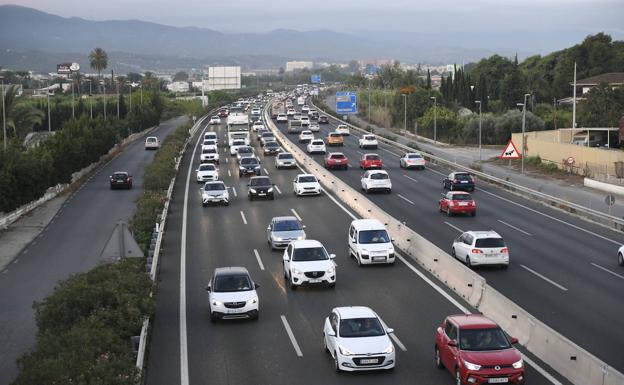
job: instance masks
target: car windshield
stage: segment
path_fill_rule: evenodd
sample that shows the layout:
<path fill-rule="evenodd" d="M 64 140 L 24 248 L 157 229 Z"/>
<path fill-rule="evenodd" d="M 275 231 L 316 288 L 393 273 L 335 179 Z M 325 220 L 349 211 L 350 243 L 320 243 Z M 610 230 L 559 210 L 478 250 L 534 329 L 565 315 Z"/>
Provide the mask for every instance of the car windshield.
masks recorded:
<path fill-rule="evenodd" d="M 212 288 L 213 292 L 228 292 L 247 291 L 252 290 L 252 285 L 249 276 L 242 274 L 238 275 L 219 275 L 215 277 L 213 286 Z"/>
<path fill-rule="evenodd" d="M 344 319 L 340 321 L 339 332 L 340 337 L 350 338 L 359 337 L 373 337 L 385 335 L 384 329 L 378 319 L 370 317 L 371 318 L 358 318 Z"/>
<path fill-rule="evenodd" d="M 365 136 L 364 139 L 367 140 L 373 140 L 376 138 L 373 136 Z"/>
<path fill-rule="evenodd" d="M 150 142 L 156 142 L 157 139 L 155 138 L 147 138 L 147 141 Z"/>
<path fill-rule="evenodd" d="M 294 251 L 292 261 L 309 261 L 326 260 L 330 258 L 327 253 L 323 247 L 313 247 L 309 248 L 296 248 Z"/>
<path fill-rule="evenodd" d="M 245 144 L 244 140 L 235 140 L 232 145 L 235 146 L 241 146 L 245 145 Z"/>
<path fill-rule="evenodd" d="M 262 133 L 262 136 L 260 137 L 265 138 L 273 137 L 273 134 L 268 132 Z"/>
<path fill-rule="evenodd" d="M 216 153 L 216 150 L 213 148 L 206 148 L 202 150 L 203 155 L 204 154 L 211 153 Z"/>
<path fill-rule="evenodd" d="M 300 222 L 297 220 L 292 219 L 292 220 L 288 219 L 290 220 L 282 220 L 274 222 L 273 232 L 274 231 L 278 231 L 276 232 L 285 231 L 293 231 L 302 230 L 302 226 Z"/>
<path fill-rule="evenodd" d="M 265 147 L 269 148 L 270 147 L 274 148 L 279 146 L 278 145 L 277 142 L 271 141 L 269 142 L 267 142 L 265 146 Z"/>
<path fill-rule="evenodd" d="M 208 183 L 204 185 L 204 190 L 207 191 L 221 191 L 226 190 L 226 188 L 224 184 L 222 183 Z"/>
<path fill-rule="evenodd" d="M 390 238 L 386 230 L 384 229 L 382 230 L 367 230 L 359 232 L 358 241 L 361 244 L 390 243 Z"/>
<path fill-rule="evenodd" d="M 313 133 L 310 131 L 302 131 L 301 134 L 303 136 L 307 135 L 311 135 Z"/>
<path fill-rule="evenodd" d="M 410 159 L 418 159 L 422 158 L 422 156 L 418 154 L 409 154 L 408 157 Z"/>
<path fill-rule="evenodd" d="M 476 240 L 475 247 L 482 248 L 500 248 L 505 247 L 505 243 L 503 239 L 501 238 L 481 238 Z"/>
<path fill-rule="evenodd" d="M 211 171 L 215 170 L 215 166 L 211 164 L 203 164 L 199 166 L 199 171 Z"/>
<path fill-rule="evenodd" d="M 490 328 L 486 329 L 461 329 L 459 335 L 459 344 L 461 350 L 474 351 L 484 351 L 506 349 L 510 348 L 511 346 L 504 332 L 499 328 Z"/>
<path fill-rule="evenodd" d="M 455 174 L 455 179 L 462 181 L 463 180 L 471 180 L 471 176 L 469 174 L 465 174 L 463 173 L 461 174 Z"/>
<path fill-rule="evenodd" d="M 249 147 L 242 147 L 238 149 L 238 153 L 241 154 L 253 153 L 253 149 Z"/>
<path fill-rule="evenodd" d="M 271 186 L 271 182 L 269 178 L 255 178 L 250 181 L 250 185 L 253 186 Z"/>
<path fill-rule="evenodd" d="M 366 158 L 366 160 L 380 160 L 380 157 L 377 155 L 367 155 Z"/>
<path fill-rule="evenodd" d="M 454 194 L 450 196 L 452 200 L 463 201 L 468 201 L 472 200 L 471 196 L 468 194 Z"/>
<path fill-rule="evenodd" d="M 256 158 L 251 157 L 241 158 L 241 164 L 249 166 L 250 165 L 254 165 L 258 164 L 258 162 Z"/>
<path fill-rule="evenodd" d="M 373 173 L 370 175 L 370 179 L 377 180 L 382 180 L 389 179 L 389 178 L 388 174 L 382 173 Z"/>
<path fill-rule="evenodd" d="M 278 159 L 293 159 L 293 158 L 292 154 L 286 153 L 288 154 L 282 154 L 278 155 Z"/>
<path fill-rule="evenodd" d="M 301 176 L 303 177 L 299 177 L 298 182 L 301 183 L 310 183 L 317 182 L 316 178 L 313 176 Z"/>

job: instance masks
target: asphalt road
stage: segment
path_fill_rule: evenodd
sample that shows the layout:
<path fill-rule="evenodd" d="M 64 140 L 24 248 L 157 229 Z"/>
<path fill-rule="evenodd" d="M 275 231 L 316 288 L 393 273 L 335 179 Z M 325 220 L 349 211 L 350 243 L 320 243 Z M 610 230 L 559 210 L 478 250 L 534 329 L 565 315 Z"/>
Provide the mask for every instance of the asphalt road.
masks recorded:
<path fill-rule="evenodd" d="M 495 230 L 504 237 L 509 248 L 511 264 L 506 272 L 497 268 L 475 268 L 493 286 L 532 314 L 618 370 L 624 371 L 624 355 L 620 354 L 624 342 L 624 328 L 617 328 L 624 316 L 622 297 L 624 290 L 624 269 L 617 265 L 617 250 L 624 241 L 624 235 L 574 217 L 477 181 L 477 190 L 472 194 L 477 203 L 477 217 L 459 216 L 449 217 L 438 211 L 438 201 L 443 190 L 441 181 L 451 170 L 429 165 L 426 170 L 404 170 L 399 167 L 399 150 L 384 146 L 376 150 L 358 148 L 358 136 L 352 135 L 345 138 L 345 147 L 328 147 L 328 151 L 340 151 L 347 156 L 352 168 L 331 172 L 360 191 L 362 171 L 359 167 L 359 160 L 364 153 L 379 153 L 394 185 L 392 194 L 371 194 L 367 197 L 394 217 L 406 222 L 408 226 L 441 248 L 450 252 L 453 239 L 460 235 L 460 230 Z M 321 125 L 321 131 L 314 136 L 324 138 L 338 124 L 330 117 L 330 125 Z M 323 155 L 313 155 L 317 162 L 323 165 Z M 297 144 L 298 136 L 290 135 L 291 140 Z M 286 124 L 279 124 L 280 129 L 285 132 Z M 299 144 L 300 148 L 305 149 L 305 145 Z"/>
<path fill-rule="evenodd" d="M 143 171 L 153 158 L 155 151 L 145 151 L 143 140 L 138 139 L 127 147 L 124 151 L 96 173 L 69 197 L 58 213 L 38 237 L 26 247 L 18 257 L 0 275 L 0 352 L 0 384 L 8 384 L 17 374 L 16 359 L 32 347 L 35 341 L 36 327 L 32 307 L 33 301 L 40 301 L 51 293 L 59 280 L 64 280 L 72 274 L 87 271 L 101 262 L 99 257 L 118 220 L 128 221 L 136 208 L 136 201 L 142 192 Z M 108 176 L 115 171 L 128 171 L 133 177 L 133 190 L 110 190 Z M 178 118 L 162 123 L 151 135 L 157 136 L 161 141 L 178 126 L 186 122 L 186 118 Z"/>
<path fill-rule="evenodd" d="M 456 299 L 447 293 L 443 296 L 418 274 L 428 276 L 419 269 L 399 261 L 393 266 L 358 267 L 347 255 L 347 229 L 353 217 L 327 196 L 298 198 L 293 195 L 292 181 L 299 170 L 275 170 L 273 157 L 262 157 L 263 175 L 268 174 L 279 190 L 274 201 L 250 201 L 246 198 L 248 177 L 238 177 L 236 161 L 221 149 L 220 177 L 230 189 L 231 205 L 202 207 L 194 172 L 187 183 L 187 173 L 199 165 L 198 154 L 193 157 L 193 147 L 189 146 L 182 163 L 164 236 L 165 247 L 160 266 L 156 313 L 150 344 L 146 383 L 151 385 L 200 384 L 304 384 L 333 383 L 453 384 L 451 373 L 436 369 L 433 362 L 434 332 L 446 315 L 461 312 L 448 298 Z M 334 371 L 329 356 L 322 350 L 322 323 L 334 306 L 363 305 L 373 308 L 394 331 L 404 350 L 397 345 L 397 368 L 391 372 L 339 374 Z M 312 287 L 291 291 L 284 283 L 281 252 L 271 251 L 266 239 L 266 227 L 273 216 L 295 214 L 302 218 L 308 238 L 320 240 L 330 253 L 336 253 L 337 283 L 336 288 Z M 225 266 L 245 266 L 259 286 L 260 316 L 259 321 L 235 320 L 210 323 L 205 287 L 213 270 Z M 526 373 L 532 384 L 550 383 L 529 366 Z M 287 334 L 285 323 L 290 327 L 301 355 Z M 220 138 L 225 138 L 225 128 L 218 127 Z M 259 154 L 257 142 L 252 135 L 252 142 Z M 188 202 L 183 198 L 188 185 Z"/>

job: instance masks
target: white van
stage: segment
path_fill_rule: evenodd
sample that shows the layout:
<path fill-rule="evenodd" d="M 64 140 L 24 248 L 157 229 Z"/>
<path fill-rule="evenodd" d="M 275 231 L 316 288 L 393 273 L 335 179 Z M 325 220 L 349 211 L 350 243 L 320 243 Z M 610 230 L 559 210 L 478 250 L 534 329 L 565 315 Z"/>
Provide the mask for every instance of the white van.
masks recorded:
<path fill-rule="evenodd" d="M 155 150 L 159 149 L 160 146 L 159 141 L 157 137 L 147 137 L 145 141 L 145 148 L 146 150 L 150 150 L 154 149 Z"/>
<path fill-rule="evenodd" d="M 348 240 L 350 257 L 354 257 L 359 265 L 366 264 L 395 263 L 395 253 L 391 238 L 384 226 L 379 220 L 373 219 L 361 219 L 352 221 L 349 230 Z"/>

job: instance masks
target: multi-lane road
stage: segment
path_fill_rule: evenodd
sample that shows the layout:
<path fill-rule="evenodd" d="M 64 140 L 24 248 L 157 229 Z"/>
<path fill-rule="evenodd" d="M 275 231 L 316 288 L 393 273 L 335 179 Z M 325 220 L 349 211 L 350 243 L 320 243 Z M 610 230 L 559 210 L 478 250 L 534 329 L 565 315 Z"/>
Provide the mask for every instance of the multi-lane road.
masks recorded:
<path fill-rule="evenodd" d="M 66 279 L 72 274 L 87 271 L 101 262 L 99 257 L 118 220 L 128 221 L 134 212 L 137 199 L 142 192 L 144 167 L 153 159 L 155 151 L 144 151 L 144 141 L 140 138 L 131 144 L 120 154 L 98 171 L 76 191 L 70 195 L 57 214 L 39 236 L 28 245 L 15 260 L 4 269 L 0 275 L 0 352 L 0 384 L 8 384 L 17 374 L 16 359 L 32 347 L 35 341 L 36 328 L 32 306 L 33 301 L 39 301 L 50 294 L 58 281 Z M 133 177 L 133 190 L 110 190 L 108 176 L 117 171 L 128 171 Z M 177 118 L 162 124 L 151 133 L 162 140 L 178 126 L 185 122 L 187 118 Z"/>
<path fill-rule="evenodd" d="M 620 353 L 624 342 L 624 329 L 615 327 L 624 319 L 624 308 L 621 304 L 624 291 L 624 270 L 617 264 L 616 251 L 624 242 L 624 235 L 508 193 L 489 185 L 477 183 L 477 190 L 472 194 L 478 205 L 477 217 L 459 216 L 449 217 L 439 212 L 437 204 L 443 190 L 441 181 L 451 170 L 429 165 L 425 171 L 400 169 L 399 164 L 400 151 L 385 145 L 376 150 L 363 150 L 358 148 L 358 135 L 345 136 L 345 147 L 328 147 L 328 151 L 344 152 L 351 166 L 347 171 L 340 170 L 331 172 L 359 191 L 362 172 L 359 168 L 359 160 L 364 153 L 379 153 L 393 183 L 393 194 L 372 194 L 367 197 L 377 205 L 441 248 L 450 252 L 452 241 L 464 230 L 495 230 L 504 237 L 509 248 L 511 264 L 510 269 L 482 268 L 476 269 L 490 284 L 538 318 L 618 370 L 624 371 L 624 356 Z M 330 124 L 321 126 L 321 131 L 314 136 L 324 138 L 339 124 L 330 117 Z M 323 165 L 323 155 L 313 155 L 317 162 Z M 278 124 L 279 129 L 286 133 L 286 124 Z M 292 141 L 298 143 L 298 135 L 289 135 Z M 305 151 L 305 144 L 298 145 Z"/>
<path fill-rule="evenodd" d="M 182 162 L 164 238 L 165 247 L 160 264 L 157 309 L 150 346 L 147 373 L 147 384 L 285 384 L 295 382 L 299 384 L 340 383 L 452 384 L 450 373 L 436 369 L 433 362 L 434 332 L 445 316 L 465 310 L 459 300 L 437 285 L 430 276 L 408 262 L 399 261 L 393 266 L 358 267 L 347 251 L 347 234 L 349 223 L 356 217 L 330 195 L 298 198 L 293 195 L 292 180 L 301 170 L 276 170 L 273 158 L 261 156 L 264 175 L 268 175 L 276 186 L 276 196 L 274 201 L 249 201 L 246 196 L 248 177 L 239 177 L 235 158 L 230 157 L 224 144 L 225 130 L 223 126 L 202 128 L 218 131 L 221 143 L 220 177 L 230 189 L 231 205 L 202 207 L 194 171 L 199 163 L 197 145 L 203 130 L 199 130 Z M 396 333 L 397 366 L 394 371 L 357 374 L 338 374 L 333 369 L 331 359 L 322 349 L 322 327 L 324 319 L 334 306 L 361 305 L 372 307 Z M 273 216 L 297 215 L 306 226 L 307 238 L 321 241 L 330 253 L 336 253 L 337 283 L 334 289 L 323 287 L 305 287 L 292 292 L 284 282 L 281 252 L 271 250 L 267 243 L 266 228 Z M 259 285 L 260 317 L 259 321 L 235 320 L 210 323 L 206 287 L 213 269 L 225 266 L 245 266 Z M 527 376 L 532 384 L 551 384 L 532 366 L 527 366 Z M 257 153 L 262 153 L 254 135 L 252 141 Z"/>

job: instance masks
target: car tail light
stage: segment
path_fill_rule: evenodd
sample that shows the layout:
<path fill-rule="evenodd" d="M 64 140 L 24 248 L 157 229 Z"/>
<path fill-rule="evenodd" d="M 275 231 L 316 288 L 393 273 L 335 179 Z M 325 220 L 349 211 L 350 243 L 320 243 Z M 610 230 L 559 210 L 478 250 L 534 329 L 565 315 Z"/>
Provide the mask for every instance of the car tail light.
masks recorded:
<path fill-rule="evenodd" d="M 508 253 L 508 248 L 504 247 L 506 248 L 502 248 L 500 251 L 500 253 Z"/>
<path fill-rule="evenodd" d="M 448 203 L 449 206 L 454 206 L 455 204 L 456 203 L 452 200 L 451 199 Z"/>
<path fill-rule="evenodd" d="M 455 179 L 451 182 L 455 183 L 459 183 L 459 180 Z"/>
<path fill-rule="evenodd" d="M 471 182 L 474 183 L 475 183 L 475 181 L 474 177 L 470 176 Z"/>
<path fill-rule="evenodd" d="M 472 249 L 471 253 L 476 254 L 483 254 L 483 251 L 479 249 Z"/>

